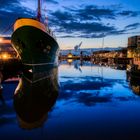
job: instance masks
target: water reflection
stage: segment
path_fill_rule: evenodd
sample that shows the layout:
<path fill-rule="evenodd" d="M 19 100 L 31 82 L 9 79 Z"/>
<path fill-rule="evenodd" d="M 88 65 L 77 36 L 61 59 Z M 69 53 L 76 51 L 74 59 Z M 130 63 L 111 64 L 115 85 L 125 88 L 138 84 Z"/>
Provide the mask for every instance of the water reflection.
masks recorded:
<path fill-rule="evenodd" d="M 72 64 L 73 60 L 74 59 L 67 59 L 67 62 L 70 66 Z"/>
<path fill-rule="evenodd" d="M 57 68 L 50 68 L 46 71 L 36 69 L 36 73 L 32 73 L 30 69 L 24 71 L 14 95 L 14 109 L 13 106 L 13 98 L 5 98 L 7 94 L 13 95 L 11 88 L 13 85 L 8 84 L 3 86 L 3 96 L 6 102 L 7 106 L 6 108 L 0 106 L 0 136 L 4 139 L 9 139 L 13 136 L 15 140 L 18 137 L 23 140 L 28 139 L 39 140 L 37 139 L 46 140 L 84 140 L 86 139 L 91 140 L 119 140 L 117 139 L 129 140 L 140 139 L 139 128 L 140 130 L 140 96 L 138 96 L 139 92 L 135 93 L 132 87 L 139 86 L 139 78 L 137 78 L 131 74 L 127 75 L 125 68 L 123 66 L 107 65 L 101 65 L 86 61 L 75 61 L 71 62 L 61 61 L 57 72 Z M 60 87 L 58 96 L 58 84 L 57 73 L 59 74 Z M 53 107 L 55 103 L 55 110 Z M 4 91 L 5 89 L 9 90 Z M 32 129 L 37 128 L 39 129 Z"/>
<path fill-rule="evenodd" d="M 15 90 L 16 82 L 18 82 L 17 80 L 22 68 L 21 64 L 18 60 L 16 61 L 10 61 L 2 62 L 4 63 L 0 65 L 0 103 L 2 106 L 7 104 L 6 103 L 5 98 L 6 100 L 10 98 L 7 95 L 7 94 L 9 91 L 9 90 L 13 91 L 11 90 Z M 9 86 L 8 88 L 5 88 L 6 84 L 10 85 Z M 14 95 L 10 96 L 13 97 L 13 96 Z M 11 85 L 13 86 L 10 86 Z"/>
<path fill-rule="evenodd" d="M 127 78 L 130 84 L 130 87 L 135 94 L 140 95 L 140 71 L 139 74 L 134 72 L 135 71 L 131 72 L 127 72 Z"/>
<path fill-rule="evenodd" d="M 127 84 L 126 77 L 126 71 L 122 69 L 126 69 L 126 65 L 116 65 L 114 64 L 109 67 L 108 65 L 102 65 L 92 64 L 91 62 L 87 61 L 72 61 L 70 66 L 68 61 L 63 61 L 62 63 L 61 61 L 61 66 L 59 69 L 61 74 L 60 76 L 61 86 L 61 90 L 59 98 L 61 100 L 66 100 L 70 102 L 68 103 L 75 103 L 82 104 L 86 106 L 94 106 L 97 104 L 108 103 L 112 103 L 118 101 L 123 101 L 136 100 L 137 98 L 132 94 L 130 94 L 129 87 Z M 64 71 L 67 70 L 67 73 Z"/>
<path fill-rule="evenodd" d="M 16 111 L 19 124 L 21 128 L 30 129 L 34 128 L 41 127 L 47 119 L 48 115 L 48 113 L 51 109 L 54 104 L 55 104 L 57 96 L 58 96 L 58 75 L 57 68 L 49 68 L 48 70 L 43 72 L 37 71 L 36 70 L 33 74 L 30 70 L 24 70 L 21 78 L 17 88 L 16 88 L 14 96 L 14 106 Z"/>

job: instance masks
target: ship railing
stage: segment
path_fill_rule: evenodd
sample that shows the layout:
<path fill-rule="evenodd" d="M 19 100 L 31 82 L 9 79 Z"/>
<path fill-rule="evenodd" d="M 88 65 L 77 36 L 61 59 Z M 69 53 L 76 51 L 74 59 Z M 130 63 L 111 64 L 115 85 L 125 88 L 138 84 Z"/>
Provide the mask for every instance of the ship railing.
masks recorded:
<path fill-rule="evenodd" d="M 46 30 L 49 35 L 51 35 L 56 41 L 56 36 L 54 34 L 52 30 L 47 27 L 46 26 Z"/>

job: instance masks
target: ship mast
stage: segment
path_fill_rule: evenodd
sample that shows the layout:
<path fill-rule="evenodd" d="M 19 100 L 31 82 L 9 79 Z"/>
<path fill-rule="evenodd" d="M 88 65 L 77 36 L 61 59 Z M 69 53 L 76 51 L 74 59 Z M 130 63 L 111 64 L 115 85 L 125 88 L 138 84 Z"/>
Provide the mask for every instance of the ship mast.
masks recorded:
<path fill-rule="evenodd" d="M 37 20 L 40 21 L 41 19 L 41 0 L 38 0 L 38 4 L 37 15 Z"/>

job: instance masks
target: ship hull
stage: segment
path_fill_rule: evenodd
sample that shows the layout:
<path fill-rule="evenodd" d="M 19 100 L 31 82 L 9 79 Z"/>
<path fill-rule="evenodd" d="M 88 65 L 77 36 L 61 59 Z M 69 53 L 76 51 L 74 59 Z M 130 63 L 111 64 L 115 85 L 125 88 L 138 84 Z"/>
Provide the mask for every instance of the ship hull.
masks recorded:
<path fill-rule="evenodd" d="M 23 64 L 27 66 L 34 66 L 53 65 L 57 65 L 58 55 L 58 51 L 59 47 L 56 41 L 50 34 L 46 32 L 40 27 L 39 26 L 40 23 L 37 21 L 31 19 L 27 19 L 30 21 L 28 21 L 31 25 L 27 24 L 27 23 L 17 27 L 13 33 L 11 39 L 12 45 L 15 49 L 19 55 Z M 32 21 L 38 23 L 38 25 L 33 25 L 33 27 L 31 23 Z"/>

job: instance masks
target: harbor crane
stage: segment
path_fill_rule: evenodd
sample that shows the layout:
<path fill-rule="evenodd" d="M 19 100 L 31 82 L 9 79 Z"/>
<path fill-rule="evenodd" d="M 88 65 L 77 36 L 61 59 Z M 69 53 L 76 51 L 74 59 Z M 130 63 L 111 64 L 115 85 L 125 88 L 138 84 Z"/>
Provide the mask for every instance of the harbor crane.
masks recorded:
<path fill-rule="evenodd" d="M 82 42 L 80 42 L 80 44 L 75 46 L 74 48 L 77 52 L 78 48 L 79 50 L 82 44 Z"/>

